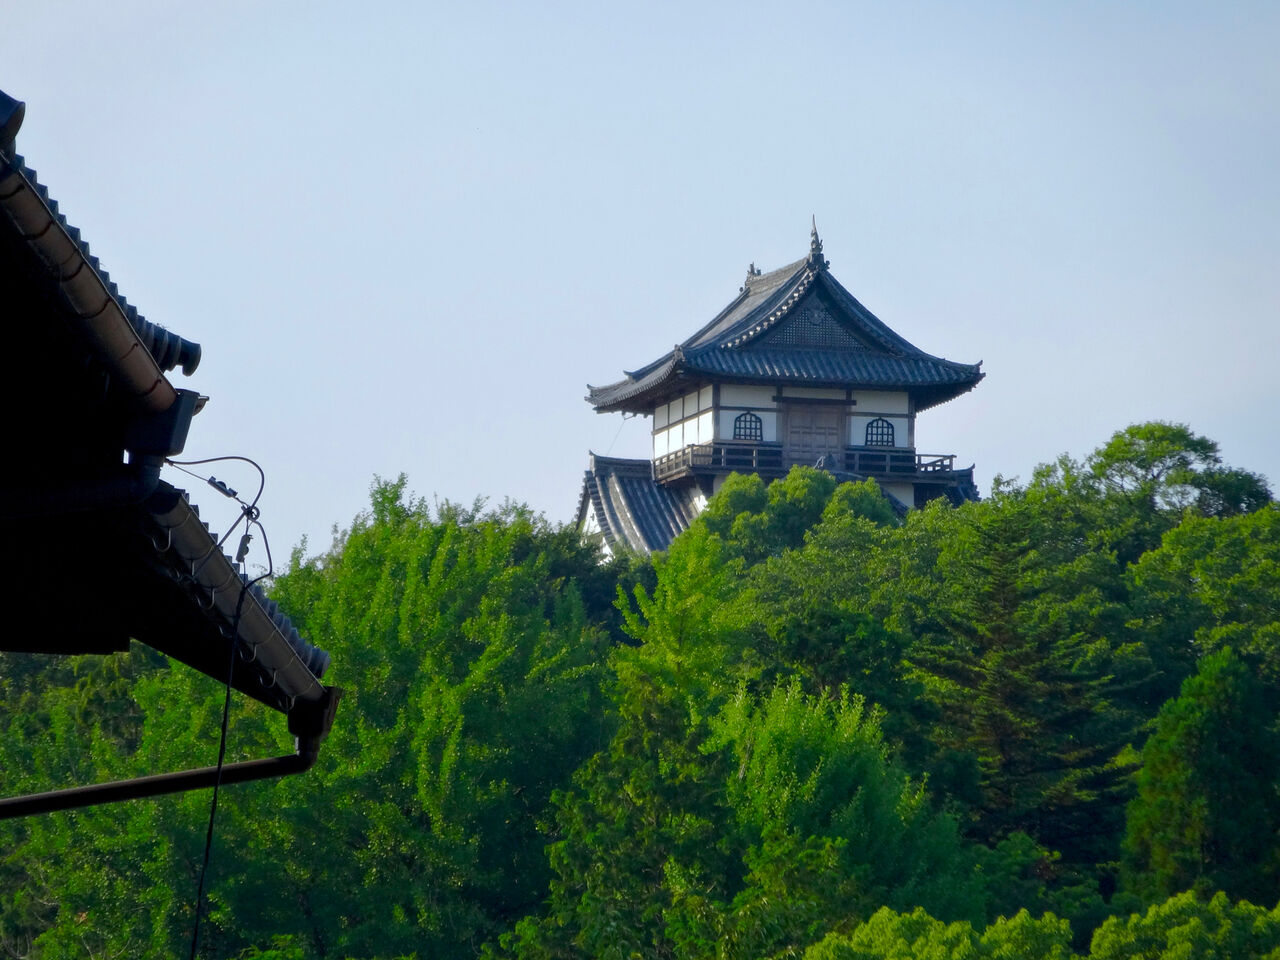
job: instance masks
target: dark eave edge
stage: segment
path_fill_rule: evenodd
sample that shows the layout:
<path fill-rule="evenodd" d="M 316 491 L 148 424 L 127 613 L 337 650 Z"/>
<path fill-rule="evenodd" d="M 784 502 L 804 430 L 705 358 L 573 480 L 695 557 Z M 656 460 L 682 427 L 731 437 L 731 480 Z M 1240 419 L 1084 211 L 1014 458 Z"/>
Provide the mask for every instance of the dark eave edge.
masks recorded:
<path fill-rule="evenodd" d="M 164 412 L 175 402 L 177 393 L 134 328 L 117 299 L 87 255 L 26 174 L 21 158 L 0 153 L 0 208 L 28 247 L 46 266 L 69 305 L 84 323 L 131 397 L 144 409 L 154 412 Z"/>
<path fill-rule="evenodd" d="M 191 574 L 201 588 L 209 592 L 211 613 L 214 608 L 228 624 L 234 622 L 241 591 L 246 589 L 245 582 L 213 539 L 185 498 L 179 495 L 174 505 L 166 511 L 152 514 L 170 539 L 170 548 L 190 566 Z M 241 648 L 245 660 L 257 663 L 261 671 L 274 678 L 274 685 L 288 701 L 320 701 L 326 696 L 325 688 L 299 655 L 263 604 L 258 591 L 248 590 L 241 606 L 239 626 Z M 311 647 L 322 660 L 320 674 L 329 657 L 317 648 Z"/>

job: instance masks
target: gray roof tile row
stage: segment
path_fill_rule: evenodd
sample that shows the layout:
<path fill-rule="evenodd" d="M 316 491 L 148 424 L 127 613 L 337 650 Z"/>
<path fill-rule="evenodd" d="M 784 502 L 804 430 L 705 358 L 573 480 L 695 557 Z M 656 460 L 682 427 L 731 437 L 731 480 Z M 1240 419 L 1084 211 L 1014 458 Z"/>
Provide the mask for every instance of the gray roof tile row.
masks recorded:
<path fill-rule="evenodd" d="M 620 548 L 643 554 L 666 549 L 677 535 L 689 526 L 698 513 L 698 493 L 694 487 L 666 487 L 653 479 L 651 461 L 645 460 L 602 457 L 592 453 L 584 479 L 577 520 L 581 529 L 589 507 L 593 509 L 602 537 L 611 551 L 616 552 Z"/>
<path fill-rule="evenodd" d="M 944 402 L 975 386 L 984 377 L 979 364 L 956 363 L 924 352 L 894 332 L 839 284 L 827 271 L 824 259 L 812 256 L 768 273 L 750 275 L 737 297 L 703 328 L 660 358 L 626 375 L 625 379 L 603 387 L 590 387 L 587 399 L 600 412 L 622 410 L 646 413 L 653 403 L 699 382 L 752 381 L 873 389 L 905 389 L 913 394 L 918 410 Z M 818 350 L 790 345 L 776 334 L 813 304 L 840 326 L 843 340 Z"/>

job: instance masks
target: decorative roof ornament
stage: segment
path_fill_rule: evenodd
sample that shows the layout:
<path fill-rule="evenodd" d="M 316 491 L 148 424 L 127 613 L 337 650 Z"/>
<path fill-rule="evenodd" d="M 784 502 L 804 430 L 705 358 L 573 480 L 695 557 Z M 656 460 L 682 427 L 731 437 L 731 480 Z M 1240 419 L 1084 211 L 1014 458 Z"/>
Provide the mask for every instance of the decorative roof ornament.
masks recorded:
<path fill-rule="evenodd" d="M 25 103 L 17 100 L 0 91 L 0 151 L 11 156 L 15 151 L 15 138 L 23 122 L 25 111 Z"/>
<path fill-rule="evenodd" d="M 740 288 L 740 292 L 745 291 L 749 286 L 753 278 L 761 276 L 762 272 L 753 262 L 749 264 L 745 280 Z"/>
<path fill-rule="evenodd" d="M 825 269 L 829 264 L 823 257 L 823 251 L 822 244 L 816 226 L 816 215 L 811 215 L 811 226 L 810 251 L 808 261 L 811 266 L 818 270 Z"/>

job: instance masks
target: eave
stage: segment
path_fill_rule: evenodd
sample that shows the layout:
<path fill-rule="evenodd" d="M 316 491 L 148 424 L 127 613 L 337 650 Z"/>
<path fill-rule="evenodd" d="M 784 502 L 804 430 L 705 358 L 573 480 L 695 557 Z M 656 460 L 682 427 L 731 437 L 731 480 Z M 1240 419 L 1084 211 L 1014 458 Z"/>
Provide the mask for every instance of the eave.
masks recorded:
<path fill-rule="evenodd" d="M 888 327 L 830 275 L 817 243 L 817 255 L 764 275 L 750 274 L 738 296 L 708 324 L 668 353 L 607 386 L 589 387 L 586 399 L 599 412 L 648 413 L 655 404 L 702 383 L 753 383 L 866 390 L 902 390 L 909 393 L 917 410 L 927 409 L 970 390 L 984 377 L 979 364 L 958 363 L 926 353 Z M 775 348 L 773 335 L 812 297 L 817 297 L 840 315 L 838 321 L 857 342 L 858 350 Z"/>
<path fill-rule="evenodd" d="M 241 574 L 181 491 L 158 479 L 163 462 L 183 450 L 190 422 L 206 399 L 172 384 L 165 374 L 179 367 L 190 375 L 200 361 L 200 346 L 146 320 L 123 296 L 14 147 L 24 106 L 0 92 L 0 299 L 9 325 L 0 378 L 0 403 L 10 416 L 9 444 L 13 466 L 0 480 L 0 530 L 7 548 L 0 559 L 0 598 L 9 609 L 36 613 L 35 627 L 0 635 L 0 650 L 57 654 L 110 653 L 136 640 L 233 687 L 286 715 L 299 747 L 291 756 L 0 801 L 0 817 L 213 785 L 212 776 L 231 782 L 300 771 L 310 765 L 332 722 L 340 690 L 321 684 L 329 656 L 305 640 L 265 593 Z"/>

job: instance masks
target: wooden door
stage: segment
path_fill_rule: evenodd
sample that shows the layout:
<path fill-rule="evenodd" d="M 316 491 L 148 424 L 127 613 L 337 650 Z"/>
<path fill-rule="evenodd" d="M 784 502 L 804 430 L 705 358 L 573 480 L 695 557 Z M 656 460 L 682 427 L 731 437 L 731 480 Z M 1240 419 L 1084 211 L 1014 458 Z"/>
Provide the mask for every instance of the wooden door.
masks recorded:
<path fill-rule="evenodd" d="M 837 405 L 789 404 L 786 409 L 786 427 L 785 456 L 789 465 L 799 464 L 812 466 L 822 456 L 828 454 L 840 454 L 844 447 L 845 409 Z"/>

